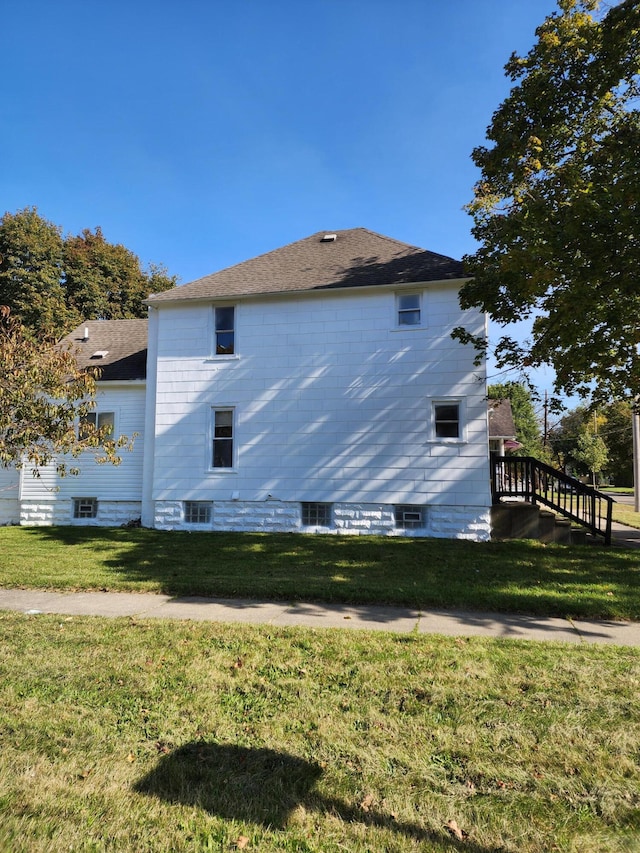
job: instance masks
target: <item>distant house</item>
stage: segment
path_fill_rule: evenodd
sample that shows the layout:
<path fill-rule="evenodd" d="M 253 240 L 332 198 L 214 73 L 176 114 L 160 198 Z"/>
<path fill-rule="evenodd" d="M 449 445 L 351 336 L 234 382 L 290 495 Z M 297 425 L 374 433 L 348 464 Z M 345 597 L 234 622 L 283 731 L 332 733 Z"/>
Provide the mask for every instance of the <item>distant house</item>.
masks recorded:
<path fill-rule="evenodd" d="M 516 432 L 510 399 L 488 399 L 489 432 L 489 452 L 498 456 L 504 456 L 506 451 L 516 449 L 520 446 L 516 439 Z"/>
<path fill-rule="evenodd" d="M 121 466 L 98 465 L 92 453 L 88 452 L 72 463 L 81 469 L 79 476 L 58 477 L 54 464 L 41 469 L 40 478 L 34 478 L 28 466 L 20 471 L 0 468 L 0 522 L 30 525 L 72 524 L 95 525 L 118 525 L 140 517 L 142 493 L 142 475 L 145 446 L 144 437 L 147 332 L 147 319 L 135 320 L 86 321 L 62 341 L 63 346 L 70 345 L 74 348 L 80 367 L 100 367 L 96 409 L 91 415 L 97 426 L 112 425 L 114 435 L 137 435 L 132 452 L 123 451 Z M 13 479 L 13 488 L 3 488 L 3 479 Z"/>
<path fill-rule="evenodd" d="M 460 262 L 359 228 L 318 234 L 150 298 L 147 343 L 144 321 L 96 321 L 84 324 L 69 337 L 78 346 L 80 364 L 98 364 L 103 368 L 96 417 L 113 423 L 115 434 L 138 432 L 133 454 L 124 454 L 121 467 L 96 466 L 88 453 L 79 477 L 56 482 L 53 468 L 39 481 L 22 476 L 16 512 L 22 524 L 78 523 L 115 524 L 141 517 L 143 525 L 164 529 L 263 531 L 301 531 L 488 539 L 490 532 L 489 440 L 484 366 L 474 366 L 475 351 L 450 338 L 453 327 L 463 325 L 475 334 L 485 334 L 485 317 L 477 310 L 460 311 L 457 295 L 464 278 Z"/>

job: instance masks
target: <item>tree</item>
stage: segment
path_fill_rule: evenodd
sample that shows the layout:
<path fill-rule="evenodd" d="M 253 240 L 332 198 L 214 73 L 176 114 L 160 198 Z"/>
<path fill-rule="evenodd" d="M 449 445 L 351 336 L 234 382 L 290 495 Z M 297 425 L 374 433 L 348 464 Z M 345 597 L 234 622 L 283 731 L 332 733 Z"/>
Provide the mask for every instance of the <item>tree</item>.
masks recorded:
<path fill-rule="evenodd" d="M 590 415 L 586 406 L 581 405 L 565 414 L 561 419 L 549 432 L 549 443 L 559 466 L 565 472 L 576 465 L 574 453 L 577 448 L 578 438 L 585 429 Z"/>
<path fill-rule="evenodd" d="M 131 444 L 127 436 L 116 438 L 89 425 L 79 433 L 76 423 L 94 408 L 95 374 L 78 368 L 73 352 L 57 346 L 53 340 L 36 341 L 24 331 L 16 319 L 8 318 L 0 324 L 0 444 L 0 465 L 5 467 L 29 465 L 35 474 L 45 465 L 56 459 L 58 474 L 78 473 L 59 457 L 64 454 L 76 457 L 85 450 L 93 449 L 99 462 L 119 463 L 118 450 Z"/>
<path fill-rule="evenodd" d="M 126 319 L 146 316 L 143 300 L 151 293 L 161 292 L 176 285 L 176 278 L 168 276 L 163 267 L 152 265 L 149 272 L 144 271 L 137 256 L 123 245 L 107 243 L 99 226 L 94 232 L 85 228 L 80 235 L 66 238 L 64 245 L 64 283 L 68 299 L 74 310 L 79 322 L 84 319 Z"/>
<path fill-rule="evenodd" d="M 15 316 L 19 317 L 24 325 L 39 334 L 47 335 L 58 329 L 73 326 L 73 315 L 66 302 L 66 293 L 62 281 L 63 253 L 63 241 L 60 228 L 39 216 L 34 206 L 14 214 L 6 213 L 0 222 L 0 302 L 9 306 Z"/>
<path fill-rule="evenodd" d="M 625 401 L 615 401 L 601 409 L 600 413 L 604 415 L 605 422 L 600 431 L 606 443 L 608 449 L 609 459 L 606 469 L 614 484 L 622 486 L 633 486 L 633 446 L 632 423 L 632 407 L 630 403 Z"/>
<path fill-rule="evenodd" d="M 80 235 L 63 237 L 60 227 L 41 217 L 34 206 L 12 214 L 7 212 L 0 221 L 0 299 L 35 337 L 62 336 L 84 320 L 133 318 L 147 316 L 143 301 L 150 293 L 162 292 L 176 285 L 176 277 L 169 276 L 163 267 L 151 264 L 147 271 L 142 268 L 138 257 L 124 246 L 107 242 L 100 228 L 83 230 Z"/>
<path fill-rule="evenodd" d="M 577 445 L 573 452 L 573 456 L 577 462 L 583 464 L 591 474 L 593 486 L 597 485 L 597 476 L 604 468 L 608 460 L 608 454 L 606 446 L 602 438 L 598 434 L 585 430 L 578 436 Z"/>
<path fill-rule="evenodd" d="M 473 233 L 481 247 L 464 261 L 471 279 L 461 290 L 462 307 L 480 306 L 501 326 L 525 317 L 533 318 L 531 339 L 523 344 L 506 335 L 497 344 L 496 354 L 500 367 L 553 365 L 558 393 L 592 393 L 595 402 L 640 396 L 640 287 L 640 114 L 637 101 L 640 90 L 640 2 L 628 0 L 600 10 L 599 0 L 559 0 L 559 8 L 536 30 L 537 42 L 525 58 L 513 54 L 504 69 L 515 86 L 494 114 L 486 135 L 492 144 L 474 149 L 472 159 L 481 171 L 469 209 L 474 221 Z M 487 343 L 458 328 L 453 336 L 482 348 Z"/>
<path fill-rule="evenodd" d="M 517 451 L 518 455 L 535 456 L 540 458 L 543 454 L 540 425 L 536 415 L 531 393 L 523 384 L 515 382 L 509 382 L 500 384 L 495 384 L 488 387 L 488 399 L 510 399 L 518 443 L 522 443 L 522 447 Z"/>

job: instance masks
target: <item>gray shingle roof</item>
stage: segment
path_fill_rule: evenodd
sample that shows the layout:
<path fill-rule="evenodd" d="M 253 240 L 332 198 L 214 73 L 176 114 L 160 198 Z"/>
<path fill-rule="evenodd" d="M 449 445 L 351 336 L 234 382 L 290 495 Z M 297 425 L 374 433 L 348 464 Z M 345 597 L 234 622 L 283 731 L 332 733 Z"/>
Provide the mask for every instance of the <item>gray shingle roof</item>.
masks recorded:
<path fill-rule="evenodd" d="M 100 381 L 146 379 L 147 339 L 147 319 L 125 319 L 123 320 L 91 320 L 83 323 L 60 342 L 61 346 L 71 345 L 80 368 L 95 367 L 100 369 Z M 84 333 L 87 328 L 90 335 L 85 340 Z M 101 352 L 107 353 L 102 357 L 95 355 Z"/>
<path fill-rule="evenodd" d="M 516 439 L 516 431 L 512 411 L 511 402 L 507 399 L 488 399 L 489 425 L 489 434 L 490 438 L 495 438 Z"/>
<path fill-rule="evenodd" d="M 265 254 L 151 297 L 147 302 L 154 304 L 178 300 L 226 298 L 273 293 L 460 279 L 464 277 L 461 262 L 393 239 L 362 228 L 329 232 L 323 231 Z M 322 240 L 328 234 L 336 234 L 336 240 Z"/>

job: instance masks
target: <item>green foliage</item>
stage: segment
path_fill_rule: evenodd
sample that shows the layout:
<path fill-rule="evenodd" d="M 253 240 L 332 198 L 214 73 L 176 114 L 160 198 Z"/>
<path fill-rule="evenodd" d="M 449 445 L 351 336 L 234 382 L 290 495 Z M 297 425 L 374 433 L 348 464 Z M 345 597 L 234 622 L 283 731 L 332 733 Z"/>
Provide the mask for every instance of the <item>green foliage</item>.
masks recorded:
<path fill-rule="evenodd" d="M 491 146 L 475 148 L 472 157 L 481 172 L 469 210 L 474 220 L 473 233 L 481 247 L 465 261 L 472 280 L 461 289 L 461 305 L 482 307 L 498 324 L 505 325 L 525 317 L 534 317 L 531 341 L 522 344 L 505 335 L 497 345 L 499 366 L 553 365 L 557 375 L 556 388 L 559 392 L 586 394 L 592 390 L 599 401 L 640 395 L 640 290 L 637 283 L 640 254 L 640 114 L 636 101 L 640 90 L 640 3 L 626 0 L 594 15 L 600 4 L 594 0 L 560 0 L 560 11 L 549 16 L 537 30 L 537 42 L 525 58 L 514 54 L 504 68 L 515 86 L 493 117 L 487 133 Z M 458 329 L 455 336 L 463 338 L 466 331 Z"/>
<path fill-rule="evenodd" d="M 117 450 L 130 443 L 126 437 L 110 438 L 106 432 L 89 426 L 79 435 L 76 421 L 94 407 L 95 377 L 88 371 L 79 370 L 72 352 L 56 346 L 53 340 L 34 341 L 14 319 L 0 324 L 0 362 L 2 369 L 0 376 L 0 466 L 30 466 L 34 473 L 63 453 L 75 458 L 85 450 L 93 449 L 99 461 L 107 461 L 117 464 L 120 460 Z M 58 460 L 57 465 L 58 474 L 75 473 L 76 469 L 68 467 L 64 460 Z"/>
<path fill-rule="evenodd" d="M 64 276 L 67 295 L 79 321 L 86 319 L 123 319 L 147 316 L 142 302 L 151 292 L 160 292 L 176 285 L 175 278 L 169 278 L 161 267 L 153 267 L 151 272 L 146 273 L 141 269 L 139 260 L 135 254 L 122 245 L 107 243 L 99 226 L 94 232 L 86 228 L 79 236 L 66 238 L 64 246 Z"/>
<path fill-rule="evenodd" d="M 598 408 L 596 412 L 585 406 L 579 406 L 568 412 L 550 432 L 549 439 L 558 465 L 564 469 L 575 467 L 581 473 L 605 471 L 617 485 L 633 485 L 632 461 L 633 457 L 632 414 L 632 405 L 627 401 L 615 401 Z M 584 435 L 593 437 L 596 431 L 599 443 Z M 597 467 L 593 468 L 590 460 L 593 455 Z"/>
<path fill-rule="evenodd" d="M 596 483 L 596 475 L 602 471 L 607 463 L 608 459 L 608 452 L 605 444 L 603 440 L 599 435 L 585 430 L 579 435 L 574 453 L 574 457 L 576 461 L 583 464 L 592 475 L 594 486 Z"/>
<path fill-rule="evenodd" d="M 522 444 L 522 448 L 517 451 L 517 455 L 541 457 L 542 453 L 541 432 L 540 425 L 535 410 L 531 393 L 526 386 L 517 382 L 508 382 L 488 386 L 488 398 L 497 400 L 504 399 L 510 399 L 516 432 L 517 441 Z"/>
<path fill-rule="evenodd" d="M 73 326 L 74 315 L 67 305 L 65 289 L 63 285 L 63 241 L 60 228 L 39 216 L 35 208 L 27 208 L 15 214 L 6 213 L 0 222 L 0 303 L 8 305 L 24 325 L 43 334 L 50 334 Z"/>
<path fill-rule="evenodd" d="M 605 422 L 600 432 L 607 445 L 609 458 L 606 469 L 612 480 L 616 485 L 633 486 L 633 442 L 632 419 L 632 405 L 626 401 L 615 401 L 598 411 L 604 416 Z"/>
<path fill-rule="evenodd" d="M 132 318 L 147 316 L 142 302 L 149 294 L 164 291 L 176 285 L 177 279 L 168 275 L 163 267 L 154 264 L 144 271 L 137 256 L 123 245 L 107 243 L 100 228 L 83 230 L 80 235 L 63 237 L 60 227 L 42 218 L 33 206 L 13 214 L 7 212 L 0 221 L 0 303 L 10 307 L 14 316 L 36 337 L 49 336 L 61 337 L 84 320 Z"/>

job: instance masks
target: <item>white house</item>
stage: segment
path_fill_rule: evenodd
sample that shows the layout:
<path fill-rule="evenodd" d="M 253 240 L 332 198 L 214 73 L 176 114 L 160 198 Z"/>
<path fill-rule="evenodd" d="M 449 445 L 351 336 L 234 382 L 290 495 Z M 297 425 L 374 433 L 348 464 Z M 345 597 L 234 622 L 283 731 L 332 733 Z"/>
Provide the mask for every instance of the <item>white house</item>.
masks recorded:
<path fill-rule="evenodd" d="M 99 426 L 112 423 L 114 435 L 136 436 L 132 452 L 122 451 L 120 466 L 96 464 L 94 453 L 88 452 L 77 459 L 70 460 L 70 464 L 80 469 L 80 475 L 59 478 L 54 464 L 44 467 L 36 479 L 28 466 L 19 471 L 0 468 L 0 524 L 17 523 L 25 525 L 76 524 L 91 525 L 119 525 L 140 517 L 142 492 L 142 474 L 144 453 L 145 391 L 147 320 L 116 320 L 112 321 L 88 321 L 65 338 L 61 345 L 74 347 L 80 367 L 97 366 L 101 371 L 95 410 L 91 416 Z"/>
<path fill-rule="evenodd" d="M 485 370 L 474 365 L 475 350 L 450 338 L 453 327 L 463 325 L 476 335 L 485 333 L 485 318 L 478 310 L 460 311 L 457 294 L 464 277 L 459 262 L 360 228 L 317 234 L 196 281 L 149 298 L 147 377 L 122 373 L 135 348 L 127 324 L 145 321 L 88 322 L 88 341 L 82 329 L 73 334 L 84 358 L 105 365 L 97 412 L 113 419 L 115 434 L 139 432 L 133 453 L 118 469 L 83 461 L 80 478 L 66 478 L 55 493 L 53 480 L 21 481 L 18 512 L 20 523 L 115 523 L 141 516 L 143 525 L 157 528 L 254 531 L 310 531 L 488 539 L 490 531 L 489 449 Z M 121 351 L 110 342 L 115 334 L 120 341 Z"/>

